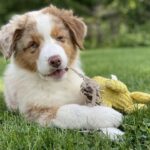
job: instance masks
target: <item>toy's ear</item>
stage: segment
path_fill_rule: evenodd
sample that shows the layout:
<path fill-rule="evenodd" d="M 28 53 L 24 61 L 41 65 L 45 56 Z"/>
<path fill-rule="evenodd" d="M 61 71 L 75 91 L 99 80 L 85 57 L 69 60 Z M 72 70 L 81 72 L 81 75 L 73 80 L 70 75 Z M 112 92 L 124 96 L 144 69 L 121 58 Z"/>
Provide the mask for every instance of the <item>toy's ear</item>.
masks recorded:
<path fill-rule="evenodd" d="M 83 45 L 84 39 L 87 33 L 87 27 L 83 21 L 82 20 L 82 19 L 75 16 L 70 16 L 67 18 L 68 17 L 63 18 L 64 23 L 69 30 L 71 37 L 76 46 L 77 46 L 81 49 L 83 49 Z"/>
<path fill-rule="evenodd" d="M 0 50 L 6 59 L 10 58 L 12 54 L 15 50 L 15 48 L 17 40 L 19 40 L 23 32 L 23 29 L 20 28 L 11 24 L 6 24 L 8 25 L 3 26 L 0 32 Z"/>

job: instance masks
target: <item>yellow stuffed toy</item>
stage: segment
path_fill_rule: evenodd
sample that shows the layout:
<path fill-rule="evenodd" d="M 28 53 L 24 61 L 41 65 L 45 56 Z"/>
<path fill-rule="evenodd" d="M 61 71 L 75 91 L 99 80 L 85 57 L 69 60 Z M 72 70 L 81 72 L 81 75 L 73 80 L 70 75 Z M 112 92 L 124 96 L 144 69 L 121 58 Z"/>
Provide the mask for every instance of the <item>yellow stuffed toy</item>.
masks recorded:
<path fill-rule="evenodd" d="M 122 82 L 118 80 L 116 76 L 112 75 L 112 79 L 108 79 L 100 76 L 97 76 L 91 79 L 88 77 L 81 74 L 75 70 L 71 68 L 68 69 L 70 69 L 80 76 L 83 80 L 83 82 L 81 85 L 81 92 L 87 97 L 86 104 L 90 105 L 91 106 L 98 104 L 99 105 L 103 105 L 117 109 L 123 112 L 130 113 L 137 109 L 143 108 L 146 107 L 146 104 L 150 103 L 150 94 L 145 93 L 141 92 L 129 92 L 129 91 L 126 85 Z"/>
<path fill-rule="evenodd" d="M 101 100 L 97 102 L 100 102 L 105 105 L 111 107 L 113 107 L 124 112 L 129 113 L 134 111 L 134 110 L 142 108 L 147 106 L 144 104 L 146 104 L 150 103 L 150 94 L 145 93 L 141 92 L 129 92 L 127 86 L 122 82 L 118 80 L 114 76 L 114 79 L 109 79 L 99 76 L 97 76 L 92 79 L 94 80 L 99 84 L 101 89 L 100 92 Z"/>

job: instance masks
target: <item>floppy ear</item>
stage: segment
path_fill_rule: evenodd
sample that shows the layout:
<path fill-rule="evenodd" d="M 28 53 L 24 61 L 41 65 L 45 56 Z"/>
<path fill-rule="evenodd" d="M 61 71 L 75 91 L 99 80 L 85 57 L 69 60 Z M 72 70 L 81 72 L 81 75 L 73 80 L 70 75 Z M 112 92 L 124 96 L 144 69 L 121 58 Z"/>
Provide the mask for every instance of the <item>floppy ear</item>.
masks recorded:
<path fill-rule="evenodd" d="M 84 39 L 87 33 L 87 27 L 83 21 L 82 20 L 82 19 L 75 16 L 71 16 L 63 18 L 64 23 L 68 28 L 70 32 L 70 34 L 72 38 L 72 39 L 75 44 L 76 45 L 81 49 L 83 49 L 83 45 Z"/>
<path fill-rule="evenodd" d="M 0 35 L 0 50 L 6 59 L 10 58 L 15 49 L 16 44 L 17 40 L 19 40 L 22 34 L 23 30 L 23 29 L 20 28 L 9 23 L 9 24 L 6 25 L 1 28 Z"/>

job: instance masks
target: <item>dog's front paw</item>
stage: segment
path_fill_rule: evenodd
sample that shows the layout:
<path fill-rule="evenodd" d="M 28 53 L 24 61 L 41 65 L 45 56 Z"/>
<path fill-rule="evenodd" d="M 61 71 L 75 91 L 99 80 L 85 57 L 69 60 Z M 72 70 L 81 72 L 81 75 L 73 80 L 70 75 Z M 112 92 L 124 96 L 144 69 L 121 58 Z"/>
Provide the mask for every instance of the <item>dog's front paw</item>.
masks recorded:
<path fill-rule="evenodd" d="M 117 140 L 121 138 L 122 138 L 122 137 L 124 134 L 125 133 L 120 130 L 116 128 L 101 128 L 101 131 L 105 134 L 111 139 L 113 140 Z"/>
<path fill-rule="evenodd" d="M 122 122 L 123 118 L 122 114 L 111 108 L 102 106 L 96 106 L 93 108 L 92 117 L 90 117 L 94 120 L 96 128 L 97 127 L 103 128 L 114 127 L 118 127 Z"/>
<path fill-rule="evenodd" d="M 116 127 L 120 126 L 123 120 L 123 115 L 119 112 L 111 108 L 110 107 L 108 112 L 110 113 L 109 119 L 110 123 L 110 124 L 112 127 Z"/>

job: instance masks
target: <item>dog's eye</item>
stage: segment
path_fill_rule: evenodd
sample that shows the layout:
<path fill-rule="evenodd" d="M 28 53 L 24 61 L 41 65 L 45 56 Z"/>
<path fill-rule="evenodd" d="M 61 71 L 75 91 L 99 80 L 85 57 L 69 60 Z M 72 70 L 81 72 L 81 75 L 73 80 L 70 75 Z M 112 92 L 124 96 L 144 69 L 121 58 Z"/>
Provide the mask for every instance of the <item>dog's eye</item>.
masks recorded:
<path fill-rule="evenodd" d="M 32 40 L 29 44 L 28 48 L 30 48 L 35 49 L 39 47 L 39 44 L 33 41 Z"/>
<path fill-rule="evenodd" d="M 61 42 L 65 42 L 65 37 L 63 36 L 58 36 L 57 35 L 56 40 Z"/>
<path fill-rule="evenodd" d="M 27 47 L 25 48 L 24 49 L 25 52 L 28 48 L 30 51 L 30 53 L 33 53 L 31 54 L 35 53 L 36 50 L 39 46 L 39 44 L 34 41 L 30 41 L 32 42 L 29 42 Z"/>

